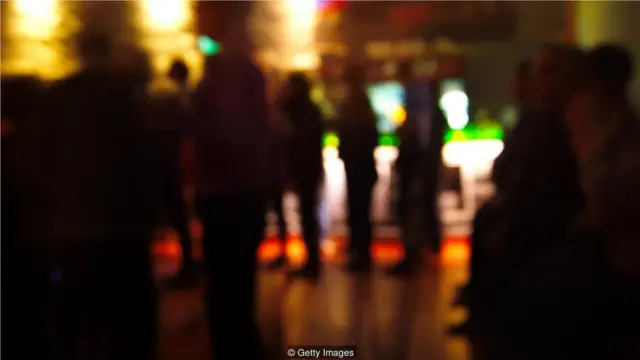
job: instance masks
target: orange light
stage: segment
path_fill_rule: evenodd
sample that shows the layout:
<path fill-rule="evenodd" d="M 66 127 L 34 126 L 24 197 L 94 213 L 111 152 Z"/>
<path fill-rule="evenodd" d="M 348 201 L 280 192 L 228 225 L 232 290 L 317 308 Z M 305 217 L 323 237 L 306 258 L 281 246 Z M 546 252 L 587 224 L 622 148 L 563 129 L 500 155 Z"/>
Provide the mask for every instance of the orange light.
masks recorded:
<path fill-rule="evenodd" d="M 394 123 L 398 125 L 402 125 L 406 119 L 406 112 L 404 108 L 400 106 L 399 106 L 394 109 L 390 115 L 391 118 Z"/>
<path fill-rule="evenodd" d="M 274 260 L 284 252 L 290 264 L 298 266 L 304 263 L 307 259 L 307 253 L 305 245 L 301 238 L 297 236 L 289 237 L 285 247 L 278 238 L 266 238 L 258 249 L 258 258 L 260 262 L 268 262 Z M 469 261 L 471 251 L 468 236 L 447 236 L 443 243 L 439 261 L 442 266 L 461 265 Z M 372 246 L 372 256 L 377 263 L 384 264 L 391 264 L 399 261 L 405 256 L 405 250 L 399 239 L 379 239 Z M 154 243 L 153 251 L 156 256 L 166 259 L 181 261 L 181 251 L 179 239 L 175 232 L 165 232 L 159 235 L 159 240 Z M 321 247 L 321 256 L 322 260 L 329 263 L 340 262 L 344 259 L 348 239 L 342 237 L 326 240 Z"/>

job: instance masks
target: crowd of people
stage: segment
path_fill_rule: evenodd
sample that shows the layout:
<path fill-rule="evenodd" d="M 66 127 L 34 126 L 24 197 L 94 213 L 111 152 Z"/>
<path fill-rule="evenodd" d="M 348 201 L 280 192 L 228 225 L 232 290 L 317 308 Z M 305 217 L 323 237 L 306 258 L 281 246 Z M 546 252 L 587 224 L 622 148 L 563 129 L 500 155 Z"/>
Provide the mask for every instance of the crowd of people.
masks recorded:
<path fill-rule="evenodd" d="M 313 280 L 321 276 L 318 212 L 319 190 L 324 178 L 322 147 L 325 119 L 311 99 L 311 80 L 303 73 L 291 73 L 278 96 L 268 94 L 266 78 L 251 58 L 248 38 L 240 25 L 228 27 L 222 54 L 207 58 L 203 77 L 193 92 L 188 89 L 189 68 L 177 60 L 168 74 L 177 88 L 170 96 L 151 97 L 146 90 L 152 77 L 149 59 L 140 51 L 115 45 L 105 37 L 89 33 L 78 42 L 84 68 L 46 88 L 25 80 L 11 90 L 12 98 L 3 98 L 2 127 L 3 164 L 2 199 L 3 274 L 9 297 L 3 304 L 10 319 L 11 339 L 4 348 L 17 359 L 155 359 L 157 335 L 157 292 L 149 249 L 155 229 L 165 221 L 176 229 L 182 241 L 183 263 L 179 281 L 191 284 L 198 280 L 188 223 L 193 210 L 203 225 L 203 257 L 210 340 L 215 359 L 236 358 L 238 338 L 244 341 L 243 356 L 259 360 L 268 357 L 255 322 L 256 254 L 265 232 L 265 212 L 270 205 L 279 213 L 280 237 L 286 239 L 286 224 L 282 212 L 282 195 L 289 186 L 299 197 L 303 238 L 309 254 L 306 264 L 291 275 Z M 607 44 L 586 52 L 567 45 L 546 46 L 532 63 L 518 66 L 520 118 L 494 168 L 495 196 L 478 211 L 473 229 L 472 280 L 459 292 L 457 302 L 468 305 L 472 315 L 457 331 L 471 333 L 478 330 L 509 342 L 512 360 L 536 353 L 543 340 L 566 351 L 574 351 L 585 338 L 603 340 L 623 353 L 633 348 L 633 329 L 638 320 L 640 244 L 637 240 L 640 209 L 640 123 L 626 92 L 634 71 L 632 57 L 622 48 Z M 401 143 L 395 169 L 399 182 L 401 227 L 407 255 L 388 274 L 411 275 L 420 265 L 426 238 L 431 251 L 438 254 L 441 238 L 437 201 L 440 160 L 445 120 L 434 99 L 437 85 L 416 81 L 408 64 L 401 65 L 398 73 L 405 87 L 407 120 L 399 132 Z M 371 193 L 377 178 L 374 150 L 377 145 L 376 117 L 366 92 L 364 70 L 354 65 L 347 73 L 348 96 L 338 113 L 339 153 L 346 167 L 350 244 L 347 270 L 366 271 L 372 267 Z M 183 188 L 194 185 L 194 201 L 185 201 Z M 280 267 L 287 263 L 283 256 L 269 266 Z M 600 320 L 616 334 L 597 329 Z M 612 349 L 593 345 L 589 352 Z"/>
<path fill-rule="evenodd" d="M 628 87 L 633 77 L 633 57 L 621 46 L 604 44 L 585 52 L 569 45 L 551 45 L 544 48 L 532 63 L 524 63 L 518 67 L 517 95 L 521 102 L 520 119 L 493 168 L 496 195 L 478 211 L 474 222 L 471 281 L 459 291 L 455 303 L 469 306 L 471 314 L 466 322 L 452 329 L 457 332 L 499 337 L 502 343 L 511 345 L 506 356 L 501 346 L 503 358 L 583 358 L 596 356 L 611 359 L 634 358 L 638 356 L 637 305 L 640 298 L 638 222 L 640 212 L 637 207 L 639 164 L 639 119 L 629 97 Z"/>

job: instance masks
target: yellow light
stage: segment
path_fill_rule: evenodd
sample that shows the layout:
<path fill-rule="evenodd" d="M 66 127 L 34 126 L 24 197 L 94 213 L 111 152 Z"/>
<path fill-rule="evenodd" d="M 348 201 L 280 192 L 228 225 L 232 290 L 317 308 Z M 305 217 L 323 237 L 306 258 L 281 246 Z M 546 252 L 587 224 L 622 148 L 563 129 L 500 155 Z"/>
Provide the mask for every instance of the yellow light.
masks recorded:
<path fill-rule="evenodd" d="M 140 33 L 140 45 L 150 54 L 151 62 L 155 76 L 152 85 L 152 89 L 156 90 L 172 88 L 172 84 L 166 75 L 173 58 L 182 58 L 190 69 L 190 79 L 193 83 L 198 80 L 202 72 L 203 60 L 202 55 L 198 49 L 197 36 L 194 29 L 192 8 L 193 0 L 142 0 L 140 11 L 141 18 L 140 22 L 143 26 Z"/>
<path fill-rule="evenodd" d="M 47 80 L 59 78 L 73 71 L 77 63 L 69 44 L 65 40 L 73 35 L 77 28 L 78 23 L 73 16 L 66 2 L 55 0 L 14 0 L 14 1 L 3 2 L 2 22 L 3 21 L 2 68 L 2 75 L 30 75 L 39 76 Z"/>
<path fill-rule="evenodd" d="M 158 31 L 167 31 L 171 32 L 179 30 L 189 22 L 191 14 L 188 1 L 182 0 L 143 0 L 143 10 L 147 24 L 152 29 Z"/>
<path fill-rule="evenodd" d="M 273 65 L 280 70 L 288 71 L 295 70 L 308 71 L 316 69 L 319 64 L 318 51 L 315 40 L 317 21 L 317 0 L 273 0 L 271 1 L 260 1 L 254 2 L 250 19 L 251 30 L 258 45 L 263 46 L 262 51 L 273 51 L 277 56 Z"/>
<path fill-rule="evenodd" d="M 391 114 L 391 118 L 394 123 L 398 125 L 402 125 L 406 119 L 406 113 L 405 109 L 400 106 L 399 106 L 395 108 L 395 109 Z"/>
<path fill-rule="evenodd" d="M 302 53 L 300 54 L 296 54 L 293 58 L 291 67 L 295 70 L 299 70 L 303 71 L 304 70 L 313 69 L 317 67 L 319 63 L 319 59 L 315 54 L 309 53 Z"/>
<path fill-rule="evenodd" d="M 17 31 L 28 37 L 33 39 L 46 40 L 50 38 L 56 27 L 60 22 L 59 5 L 56 0 L 16 0 L 15 7 L 16 14 L 23 19 L 19 21 Z"/>

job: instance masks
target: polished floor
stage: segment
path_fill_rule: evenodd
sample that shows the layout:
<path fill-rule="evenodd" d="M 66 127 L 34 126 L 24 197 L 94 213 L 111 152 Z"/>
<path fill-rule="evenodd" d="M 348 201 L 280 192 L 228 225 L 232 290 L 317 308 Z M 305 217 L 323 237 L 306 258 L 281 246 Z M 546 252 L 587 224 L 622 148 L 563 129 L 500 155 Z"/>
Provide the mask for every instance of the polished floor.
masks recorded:
<path fill-rule="evenodd" d="M 303 281 L 287 281 L 283 272 L 261 271 L 260 276 L 258 315 L 265 340 L 271 344 L 281 344 L 281 348 L 271 350 L 284 355 L 286 345 L 358 345 L 358 359 L 381 359 L 400 360 L 407 359 L 462 360 L 471 359 L 472 348 L 465 339 L 451 337 L 445 334 L 446 327 L 463 319 L 466 315 L 464 310 L 451 308 L 449 304 L 456 286 L 466 279 L 466 266 L 438 266 L 426 265 L 419 275 L 412 279 L 398 279 L 389 277 L 379 270 L 368 276 L 347 274 L 335 264 L 326 264 L 319 284 L 313 284 Z M 162 334 L 161 351 L 163 360 L 194 359 L 209 359 L 206 328 L 200 290 L 164 291 L 162 303 Z"/>
<path fill-rule="evenodd" d="M 410 280 L 391 278 L 378 269 L 368 276 L 354 276 L 341 270 L 346 244 L 344 172 L 341 162 L 333 154 L 326 154 L 327 181 L 319 211 L 324 231 L 321 247 L 325 265 L 320 283 L 312 284 L 302 281 L 287 282 L 283 271 L 272 272 L 264 270 L 259 273 L 259 318 L 266 343 L 281 344 L 280 349 L 271 349 L 285 358 L 286 345 L 358 345 L 358 359 L 385 360 L 471 360 L 472 348 L 465 339 L 445 335 L 445 328 L 464 319 L 466 314 L 464 309 L 454 309 L 449 305 L 457 286 L 466 281 L 469 252 L 468 233 L 470 220 L 477 204 L 467 201 L 461 206 L 460 196 L 454 193 L 441 193 L 440 205 L 445 233 L 441 254 L 438 258 L 430 257 L 419 275 Z M 207 331 L 200 290 L 163 292 L 161 313 L 162 329 L 161 351 L 163 360 L 208 359 Z M 375 224 L 375 240 L 372 250 L 377 266 L 381 268 L 398 261 L 405 255 L 393 219 L 393 177 L 390 170 L 394 154 L 379 150 L 378 169 L 380 177 L 375 189 L 372 214 Z M 267 235 L 258 253 L 258 261 L 267 261 L 285 251 L 291 264 L 296 265 L 305 261 L 306 252 L 299 235 L 299 219 L 295 196 L 288 193 L 285 197 L 285 215 L 291 235 L 284 244 L 276 238 L 273 215 L 267 215 Z M 155 248 L 157 275 L 165 276 L 175 272 L 180 265 L 180 250 L 178 238 L 171 231 L 158 234 Z M 191 228 L 197 240 L 202 230 L 195 220 Z M 196 243 L 195 256 L 200 256 Z"/>

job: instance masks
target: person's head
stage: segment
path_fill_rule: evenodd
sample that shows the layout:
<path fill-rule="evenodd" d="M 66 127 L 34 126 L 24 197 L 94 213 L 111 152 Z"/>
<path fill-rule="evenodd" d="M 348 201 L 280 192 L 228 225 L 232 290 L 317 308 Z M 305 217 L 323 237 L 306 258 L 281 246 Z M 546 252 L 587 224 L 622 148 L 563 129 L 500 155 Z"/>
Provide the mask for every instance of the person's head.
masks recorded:
<path fill-rule="evenodd" d="M 87 31 L 79 37 L 77 45 L 77 51 L 83 66 L 90 69 L 107 69 L 111 56 L 113 48 L 113 44 L 109 38 L 97 32 Z"/>
<path fill-rule="evenodd" d="M 302 72 L 294 72 L 289 75 L 286 84 L 286 98 L 285 102 L 288 103 L 296 102 L 308 99 L 310 98 L 311 88 L 311 83 L 307 76 Z"/>
<path fill-rule="evenodd" d="M 517 65 L 512 81 L 511 86 L 511 91 L 513 99 L 517 105 L 522 105 L 528 103 L 530 99 L 531 85 L 531 79 L 532 63 L 529 61 L 523 61 Z"/>
<path fill-rule="evenodd" d="M 586 67 L 586 57 L 584 52 L 578 48 L 570 45 L 560 44 L 552 44 L 544 47 L 535 59 L 533 64 L 532 79 L 533 100 L 537 106 L 547 109 L 553 109 L 562 110 L 568 103 L 572 95 L 581 85 L 584 80 Z"/>
<path fill-rule="evenodd" d="M 622 46 L 611 44 L 606 44 L 595 47 L 587 54 L 589 77 L 589 88 L 597 93 L 598 96 L 625 100 L 626 98 L 628 87 L 634 75 L 634 60 L 632 54 Z"/>
<path fill-rule="evenodd" d="M 403 83 L 406 83 L 412 80 L 414 77 L 413 65 L 409 62 L 407 61 L 403 61 L 398 64 L 397 73 L 398 80 Z"/>
<path fill-rule="evenodd" d="M 183 60 L 179 59 L 175 59 L 172 63 L 170 67 L 168 75 L 171 80 L 175 82 L 179 86 L 183 86 L 187 84 L 189 76 L 189 70 L 187 66 Z"/>

